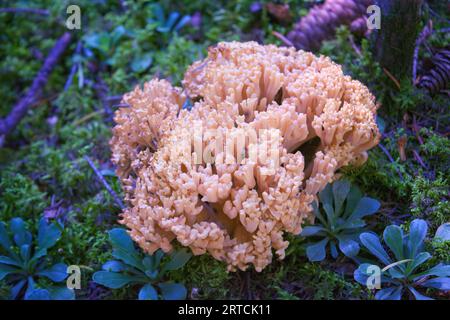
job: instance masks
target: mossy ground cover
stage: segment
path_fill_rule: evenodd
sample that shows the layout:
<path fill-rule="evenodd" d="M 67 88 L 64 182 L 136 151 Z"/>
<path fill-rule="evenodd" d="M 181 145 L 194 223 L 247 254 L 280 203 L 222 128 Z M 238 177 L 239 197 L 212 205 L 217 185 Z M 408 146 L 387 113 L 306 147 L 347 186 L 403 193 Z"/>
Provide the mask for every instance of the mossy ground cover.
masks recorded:
<path fill-rule="evenodd" d="M 76 292 L 79 299 L 134 299 L 138 294 L 133 287 L 117 290 L 105 289 L 92 282 L 91 277 L 112 256 L 107 231 L 117 226 L 121 209 L 96 175 L 86 160 L 87 155 L 114 191 L 122 198 L 122 190 L 110 159 L 108 143 L 111 136 L 112 114 L 120 105 L 120 96 L 137 85 L 156 76 L 180 86 L 183 73 L 190 63 L 205 56 L 208 46 L 227 40 L 253 40 L 280 45 L 281 41 L 271 32 L 288 33 L 295 21 L 311 7 L 312 1 L 288 1 L 292 19 L 284 23 L 271 16 L 264 6 L 254 7 L 255 0 L 237 1 L 179 1 L 155 3 L 148 1 L 127 2 L 127 7 L 120 7 L 120 1 L 75 1 L 82 11 L 82 29 L 72 31 L 74 38 L 69 48 L 51 75 L 41 98 L 29 110 L 26 116 L 4 142 L 0 150 L 0 220 L 6 222 L 15 217 L 20 217 L 36 230 L 39 219 L 43 216 L 63 222 L 65 227 L 57 251 L 49 254 L 49 259 L 82 266 L 82 289 Z M 433 232 L 450 218 L 449 190 L 450 158 L 448 94 L 430 95 L 409 83 L 401 83 L 398 89 L 371 56 L 368 40 L 354 38 L 346 28 L 341 28 L 333 40 L 324 43 L 319 53 L 327 54 L 343 66 L 346 73 L 368 85 L 380 102 L 379 121 L 383 134 L 380 146 L 370 151 L 365 166 L 345 168 L 341 173 L 366 194 L 382 202 L 380 213 L 368 220 L 371 230 L 379 233 L 389 224 L 408 224 L 414 217 L 425 219 Z M 261 273 L 254 271 L 227 273 L 224 265 L 208 256 L 193 257 L 184 268 L 170 273 L 170 279 L 185 284 L 190 299 L 373 299 L 373 294 L 353 280 L 354 263 L 346 258 L 315 263 L 308 262 L 305 252 L 305 239 L 290 236 L 290 246 L 284 261 L 276 261 Z M 0 53 L 0 116 L 5 116 L 31 83 L 56 39 L 65 31 L 64 23 L 68 1 L 19 1 L 14 5 L 48 9 L 47 16 L 13 13 L 0 13 L 1 40 Z M 174 11 L 197 18 L 177 30 L 163 30 L 156 18 L 156 10 L 163 11 L 166 18 Z M 427 245 L 438 261 L 449 262 L 448 243 L 437 243 L 430 240 Z M 435 28 L 444 27 L 449 12 L 437 5 Z M 437 34 L 429 42 L 438 47 L 448 46 L 448 35 Z M 0 286 L 0 297 L 7 299 L 9 288 L 3 282 Z M 75 70 L 69 83 L 71 69 Z M 401 147 L 399 141 L 407 142 Z"/>

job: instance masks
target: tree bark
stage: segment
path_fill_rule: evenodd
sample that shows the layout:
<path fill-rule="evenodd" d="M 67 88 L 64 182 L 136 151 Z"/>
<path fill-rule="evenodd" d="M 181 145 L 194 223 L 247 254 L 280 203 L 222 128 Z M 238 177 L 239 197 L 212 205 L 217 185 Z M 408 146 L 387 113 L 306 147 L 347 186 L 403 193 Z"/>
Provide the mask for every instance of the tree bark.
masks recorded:
<path fill-rule="evenodd" d="M 387 69 L 394 77 L 400 81 L 412 78 L 412 70 L 415 44 L 420 28 L 420 16 L 423 0 L 377 0 L 376 3 L 381 9 L 381 28 L 373 33 L 372 38 L 372 50 L 375 57 L 383 67 Z"/>

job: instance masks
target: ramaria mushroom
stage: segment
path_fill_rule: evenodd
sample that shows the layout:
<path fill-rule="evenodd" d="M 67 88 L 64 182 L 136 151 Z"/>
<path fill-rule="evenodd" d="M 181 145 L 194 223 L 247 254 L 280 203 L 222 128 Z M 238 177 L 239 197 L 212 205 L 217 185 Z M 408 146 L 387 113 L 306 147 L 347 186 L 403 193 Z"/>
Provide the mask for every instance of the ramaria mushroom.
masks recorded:
<path fill-rule="evenodd" d="M 273 45 L 262 46 L 254 42 L 241 43 L 229 42 L 210 48 L 207 59 L 193 64 L 188 70 L 183 81 L 184 91 L 191 101 L 196 101 L 191 110 L 181 109 L 186 97 L 179 88 L 174 88 L 165 80 L 153 80 L 127 94 L 123 99 L 130 107 L 118 109 L 115 116 L 116 124 L 111 142 L 112 158 L 124 187 L 128 204 L 122 215 L 121 222 L 129 228 L 131 237 L 149 254 L 158 249 L 168 252 L 172 250 L 174 241 L 192 250 L 195 255 L 209 253 L 216 259 L 226 262 L 230 271 L 245 270 L 252 264 L 258 273 L 272 261 L 274 251 L 278 258 L 283 259 L 289 243 L 283 238 L 286 233 L 299 234 L 306 219 L 312 222 L 312 203 L 323 188 L 335 178 L 338 169 L 351 163 L 360 164 L 367 158 L 367 151 L 378 143 L 380 135 L 375 120 L 377 107 L 373 96 L 365 86 L 343 74 L 341 67 L 326 57 L 317 57 L 310 53 L 289 48 L 279 48 Z"/>

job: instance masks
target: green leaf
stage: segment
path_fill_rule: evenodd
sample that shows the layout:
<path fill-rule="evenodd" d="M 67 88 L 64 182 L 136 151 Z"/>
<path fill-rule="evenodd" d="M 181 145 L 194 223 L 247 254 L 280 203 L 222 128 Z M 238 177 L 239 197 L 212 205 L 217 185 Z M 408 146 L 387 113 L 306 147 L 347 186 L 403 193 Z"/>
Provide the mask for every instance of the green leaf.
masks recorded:
<path fill-rule="evenodd" d="M 378 115 L 377 114 L 376 121 L 377 125 L 379 129 L 380 134 L 381 133 L 384 133 L 386 125 L 385 126 L 385 121 Z"/>
<path fill-rule="evenodd" d="M 131 68 L 133 72 L 140 73 L 146 70 L 151 66 L 153 60 L 152 57 L 151 53 L 147 53 L 142 55 L 135 57 L 131 63 Z"/>
<path fill-rule="evenodd" d="M 326 229 L 320 226 L 306 226 L 306 228 L 305 226 L 300 234 L 300 236 L 304 237 L 315 236 L 313 235 L 318 235 Z"/>
<path fill-rule="evenodd" d="M 26 244 L 25 244 L 20 247 L 20 255 L 22 260 L 25 264 L 28 263 L 29 259 L 30 259 L 31 249 L 30 245 Z"/>
<path fill-rule="evenodd" d="M 321 222 L 323 226 L 328 227 L 328 223 L 324 218 L 321 213 L 316 202 L 312 202 L 313 212 L 316 218 Z"/>
<path fill-rule="evenodd" d="M 113 260 L 109 260 L 111 261 L 107 261 L 104 265 L 103 263 L 102 269 L 105 271 L 118 272 L 126 270 L 126 265 L 120 261 Z"/>
<path fill-rule="evenodd" d="M 420 219 L 416 219 L 411 222 L 410 226 L 409 241 L 409 247 L 411 255 L 410 259 L 415 257 L 416 253 L 422 249 L 422 245 L 427 233 L 427 228 L 428 230 L 427 224 L 424 220 Z"/>
<path fill-rule="evenodd" d="M 413 275 L 412 277 L 415 281 L 416 280 L 422 277 L 427 276 L 447 277 L 450 276 L 450 265 L 438 264 L 430 269 L 421 273 Z"/>
<path fill-rule="evenodd" d="M 136 250 L 133 242 L 126 230 L 120 228 L 116 228 L 109 231 L 110 240 L 113 246 L 112 254 L 114 258 L 121 260 L 126 263 L 139 269 L 144 272 L 145 272 L 144 268 L 141 262 L 141 258 L 142 259 Z"/>
<path fill-rule="evenodd" d="M 351 215 L 351 220 L 356 219 L 371 215 L 377 212 L 380 207 L 380 203 L 376 200 L 368 197 L 363 197 L 359 202 Z"/>
<path fill-rule="evenodd" d="M 121 25 L 118 25 L 113 31 L 111 35 L 110 42 L 111 40 L 111 45 L 115 46 L 119 41 L 126 33 L 126 29 Z"/>
<path fill-rule="evenodd" d="M 317 243 L 312 245 L 307 246 L 306 253 L 309 260 L 313 262 L 320 261 L 324 260 L 325 259 L 326 253 L 325 248 L 329 240 L 330 239 L 326 238 Z"/>
<path fill-rule="evenodd" d="M 336 216 L 333 208 L 331 204 L 327 203 L 323 203 L 323 208 L 325 211 L 329 225 L 332 229 L 335 225 Z"/>
<path fill-rule="evenodd" d="M 152 10 L 153 16 L 155 16 L 160 24 L 163 24 L 165 19 L 165 16 L 164 11 L 160 4 L 157 3 L 152 6 Z"/>
<path fill-rule="evenodd" d="M 174 30 L 174 31 L 178 31 L 182 28 L 188 23 L 190 22 L 192 16 L 186 15 L 182 17 L 179 22 L 175 25 Z"/>
<path fill-rule="evenodd" d="M 156 290 L 151 284 L 147 284 L 143 286 L 139 292 L 138 299 L 141 300 L 158 300 L 158 295 Z"/>
<path fill-rule="evenodd" d="M 412 287 L 408 287 L 408 288 L 414 296 L 416 300 L 435 300 L 431 298 L 421 294 Z"/>
<path fill-rule="evenodd" d="M 145 269 L 141 261 L 141 257 L 135 253 L 127 251 L 121 248 L 117 248 L 113 249 L 112 254 L 113 257 L 122 261 L 129 265 L 134 267 L 142 271 L 143 272 L 145 272 Z"/>
<path fill-rule="evenodd" d="M 419 266 L 431 258 L 431 255 L 427 252 L 421 252 L 414 258 L 412 262 L 409 263 L 405 273 L 408 275 L 412 272 Z"/>
<path fill-rule="evenodd" d="M 335 215 L 339 215 L 341 211 L 344 202 L 350 190 L 350 182 L 349 182 L 345 180 L 340 180 L 333 183 L 332 188 L 334 200 L 334 209 Z"/>
<path fill-rule="evenodd" d="M 182 249 L 177 251 L 170 255 L 170 261 L 164 265 L 163 269 L 161 270 L 165 271 L 176 270 L 182 268 L 192 256 L 192 254 L 186 250 Z"/>
<path fill-rule="evenodd" d="M 3 280 L 7 275 L 17 273 L 21 271 L 21 270 L 16 267 L 0 263 L 0 280 Z"/>
<path fill-rule="evenodd" d="M 421 283 L 421 286 L 433 288 L 445 291 L 448 290 L 450 290 L 450 278 L 448 277 L 440 277 L 436 278 L 433 278 Z"/>
<path fill-rule="evenodd" d="M 158 268 L 160 264 L 162 257 L 163 259 L 164 253 L 163 251 L 159 249 L 151 256 L 154 258 L 154 268 Z"/>
<path fill-rule="evenodd" d="M 338 242 L 339 248 L 342 251 L 346 257 L 353 257 L 357 255 L 359 252 L 360 248 L 359 244 L 355 241 L 348 238 L 342 237 L 338 237 L 339 243 Z"/>
<path fill-rule="evenodd" d="M 376 294 L 375 297 L 377 300 L 400 300 L 402 295 L 403 287 L 401 286 L 397 287 L 393 287 L 379 290 Z"/>
<path fill-rule="evenodd" d="M 105 271 L 99 271 L 94 273 L 93 277 L 93 281 L 99 284 L 112 289 L 117 289 L 131 283 L 142 282 L 146 280 L 141 277 L 133 276 L 120 273 Z"/>
<path fill-rule="evenodd" d="M 112 244 L 114 248 L 118 248 L 135 253 L 137 253 L 133 242 L 131 238 L 125 229 L 119 228 L 115 228 L 109 231 L 109 237 Z"/>
<path fill-rule="evenodd" d="M 368 263 L 364 263 L 360 265 L 359 266 L 354 272 L 354 279 L 359 283 L 365 286 L 367 285 L 367 280 L 368 278 L 371 274 L 368 273 L 368 268 L 374 265 Z"/>
<path fill-rule="evenodd" d="M 175 283 L 161 283 L 157 285 L 161 290 L 162 295 L 165 300 L 181 300 L 185 299 L 187 295 L 187 291 L 185 287 L 181 284 Z"/>
<path fill-rule="evenodd" d="M 102 32 L 100 33 L 96 33 L 85 36 L 84 39 L 86 46 L 92 49 L 96 49 L 102 53 L 103 54 L 107 54 L 110 48 L 110 37 L 106 32 Z"/>
<path fill-rule="evenodd" d="M 13 218 L 10 223 L 10 228 L 14 236 L 13 237 L 16 244 L 19 247 L 25 244 L 30 245 L 32 240 L 32 238 L 31 233 L 27 231 L 24 221 L 20 218 Z"/>
<path fill-rule="evenodd" d="M 343 225 L 338 227 L 338 230 L 345 229 L 359 229 L 365 226 L 366 225 L 365 221 L 361 219 L 356 219 L 352 220 L 348 219 Z"/>
<path fill-rule="evenodd" d="M 403 245 L 403 232 L 401 228 L 397 226 L 393 225 L 389 225 L 391 226 L 386 227 L 384 231 L 383 236 L 385 242 L 398 260 L 403 260 L 404 258 Z"/>
<path fill-rule="evenodd" d="M 0 222 L 0 246 L 2 246 L 5 250 L 10 251 L 12 244 L 12 243 L 8 235 L 6 227 L 4 223 L 2 222 Z"/>
<path fill-rule="evenodd" d="M 333 202 L 333 197 L 332 188 L 330 184 L 327 184 L 327 185 L 319 194 L 320 203 L 321 201 L 324 205 L 326 203 L 332 206 Z"/>
<path fill-rule="evenodd" d="M 440 225 L 435 234 L 435 239 L 439 239 L 442 241 L 450 241 L 450 222 Z"/>
<path fill-rule="evenodd" d="M 38 236 L 38 247 L 41 249 L 47 249 L 53 246 L 61 236 L 61 232 L 57 225 L 55 223 L 47 224 L 46 219 L 42 218 L 39 223 Z"/>
<path fill-rule="evenodd" d="M 27 279 L 23 279 L 19 281 L 11 288 L 10 293 L 10 298 L 13 300 L 15 300 L 18 296 L 24 287 L 27 282 Z"/>
<path fill-rule="evenodd" d="M 360 236 L 360 240 L 363 245 L 374 255 L 381 261 L 386 265 L 392 264 L 390 258 L 382 246 L 377 236 L 371 233 L 362 233 Z"/>
<path fill-rule="evenodd" d="M 344 217 L 349 217 L 353 212 L 358 204 L 362 197 L 362 194 L 358 187 L 354 186 L 352 186 L 347 197 L 345 210 Z"/>
<path fill-rule="evenodd" d="M 51 299 L 49 291 L 45 289 L 32 289 L 34 290 L 27 291 L 27 292 L 24 298 L 26 300 L 49 300 Z"/>
<path fill-rule="evenodd" d="M 0 256 L 0 264 L 12 265 L 13 266 L 22 267 L 22 264 L 18 261 L 10 257 L 6 256 Z"/>
<path fill-rule="evenodd" d="M 70 289 L 66 287 L 54 287 L 49 289 L 50 296 L 51 300 L 75 300 L 75 293 L 73 289 Z"/>
<path fill-rule="evenodd" d="M 54 265 L 47 269 L 40 271 L 36 273 L 37 275 L 46 277 L 50 279 L 55 282 L 60 282 L 67 278 L 67 265 L 62 263 L 59 263 Z"/>

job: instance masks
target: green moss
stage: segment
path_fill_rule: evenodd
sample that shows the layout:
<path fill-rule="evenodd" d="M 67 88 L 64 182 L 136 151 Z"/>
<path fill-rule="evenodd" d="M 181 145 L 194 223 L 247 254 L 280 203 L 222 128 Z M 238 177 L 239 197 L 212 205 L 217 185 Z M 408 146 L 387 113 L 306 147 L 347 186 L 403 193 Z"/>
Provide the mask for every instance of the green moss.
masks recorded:
<path fill-rule="evenodd" d="M 441 176 L 434 180 L 429 180 L 422 177 L 416 178 L 412 183 L 411 190 L 412 188 L 411 197 L 411 212 L 413 216 L 428 219 L 431 223 L 433 231 L 440 225 L 448 221 L 450 213 L 450 205 L 448 191 L 450 186 L 447 180 Z"/>
<path fill-rule="evenodd" d="M 169 78 L 174 85 L 180 85 L 184 74 L 188 66 L 196 60 L 202 59 L 206 53 L 205 47 L 197 45 L 193 42 L 181 37 L 175 36 L 168 46 L 166 50 L 157 52 L 154 57 L 154 66 L 152 69 L 153 73 L 159 74 L 163 78 Z"/>
<path fill-rule="evenodd" d="M 41 192 L 39 188 L 31 178 L 20 173 L 14 172 L 9 170 L 5 170 L 0 175 L 0 220 L 7 221 L 14 217 L 19 216 L 25 218 L 31 218 L 39 216 L 44 208 L 48 205 L 47 197 L 45 192 Z"/>
<path fill-rule="evenodd" d="M 173 271 L 169 275 L 171 280 L 178 282 L 183 282 L 188 289 L 188 297 L 190 294 L 193 298 L 204 299 L 224 299 L 228 297 L 230 288 L 229 286 L 230 280 L 233 274 L 227 272 L 225 264 L 216 260 L 209 255 L 193 256 L 186 265 L 181 270 Z"/>
<path fill-rule="evenodd" d="M 344 299 L 360 299 L 366 296 L 365 292 L 360 285 L 353 281 L 349 281 L 335 272 L 324 269 L 320 264 L 306 263 L 298 270 L 298 285 L 304 292 L 315 300 Z"/>

